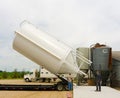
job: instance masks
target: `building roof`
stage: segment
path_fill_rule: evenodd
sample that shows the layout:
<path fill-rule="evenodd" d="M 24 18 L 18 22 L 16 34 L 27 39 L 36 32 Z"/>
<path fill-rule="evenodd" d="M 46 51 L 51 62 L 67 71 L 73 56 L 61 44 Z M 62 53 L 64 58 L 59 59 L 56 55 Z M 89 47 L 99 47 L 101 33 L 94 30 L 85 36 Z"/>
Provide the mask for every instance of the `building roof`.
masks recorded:
<path fill-rule="evenodd" d="M 112 58 L 117 60 L 120 61 L 120 51 L 112 51 Z"/>

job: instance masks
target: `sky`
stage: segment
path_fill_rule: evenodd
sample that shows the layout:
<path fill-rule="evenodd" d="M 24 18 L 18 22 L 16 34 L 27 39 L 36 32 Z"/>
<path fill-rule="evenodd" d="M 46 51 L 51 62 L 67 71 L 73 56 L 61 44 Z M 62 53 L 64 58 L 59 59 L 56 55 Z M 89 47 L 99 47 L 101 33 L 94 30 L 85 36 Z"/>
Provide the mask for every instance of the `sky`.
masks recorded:
<path fill-rule="evenodd" d="M 120 49 L 120 33 L 119 35 L 120 29 L 120 1 L 118 0 L 0 0 L 0 70 L 11 71 L 15 69 L 20 70 L 30 70 L 34 68 L 39 68 L 39 65 L 36 64 L 17 52 L 12 48 L 12 44 L 15 36 L 14 31 L 18 29 L 21 22 L 25 20 L 29 21 L 30 22 L 41 29 L 43 31 L 48 33 L 52 36 L 61 41 L 69 45 L 74 48 L 83 47 L 90 47 L 90 45 L 97 43 L 105 44 L 111 47 L 113 51 L 119 51 Z"/>

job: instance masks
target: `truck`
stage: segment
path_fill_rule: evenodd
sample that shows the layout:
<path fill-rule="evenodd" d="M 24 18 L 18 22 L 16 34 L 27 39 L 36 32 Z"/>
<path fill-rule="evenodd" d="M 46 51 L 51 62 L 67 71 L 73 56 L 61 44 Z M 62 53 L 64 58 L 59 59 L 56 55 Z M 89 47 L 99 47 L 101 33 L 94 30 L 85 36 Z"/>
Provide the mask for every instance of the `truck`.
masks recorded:
<path fill-rule="evenodd" d="M 14 49 L 18 52 L 31 60 L 41 66 L 44 66 L 45 70 L 46 69 L 58 77 L 61 81 L 56 83 L 51 86 L 52 85 L 41 85 L 39 89 L 43 87 L 46 88 L 53 88 L 58 90 L 62 90 L 66 89 L 67 91 L 68 81 L 66 78 L 60 76 L 63 74 L 82 74 L 87 75 L 87 74 L 80 70 L 79 66 L 77 65 L 76 58 L 77 56 L 81 61 L 81 63 L 85 62 L 86 63 L 91 64 L 91 61 L 84 57 L 84 56 L 76 54 L 76 49 L 71 48 L 70 46 L 64 43 L 59 40 L 58 40 L 52 36 L 51 36 L 47 33 L 40 30 L 40 29 L 29 22 L 28 21 L 24 21 L 20 24 L 20 28 L 19 29 L 15 31 L 15 37 L 13 43 L 13 49 Z"/>
<path fill-rule="evenodd" d="M 24 75 L 24 78 L 25 82 L 36 82 L 37 81 L 42 82 L 46 82 L 50 83 L 51 82 L 56 82 L 61 80 L 54 74 L 47 70 L 43 67 L 42 66 L 39 70 L 39 71 L 36 69 L 32 70 L 32 72 L 28 72 L 30 73 Z M 76 77 L 76 74 L 61 74 L 60 76 L 65 78 L 69 77 L 74 78 Z"/>
<path fill-rule="evenodd" d="M 41 67 L 38 72 L 37 68 L 36 70 L 35 68 L 32 72 L 28 72 L 30 73 L 24 75 L 24 80 L 27 82 L 33 82 L 37 81 L 42 82 L 49 82 L 50 84 L 51 81 L 55 82 L 56 80 L 57 79 L 58 79 L 56 75 L 52 74 L 51 72 L 47 70 L 43 67 Z"/>
<path fill-rule="evenodd" d="M 38 81 L 36 80 L 40 77 L 37 76 L 37 72 L 38 73 L 36 69 L 32 71 L 31 71 L 28 73 L 24 75 L 24 79 L 26 83 L 27 82 Z"/>

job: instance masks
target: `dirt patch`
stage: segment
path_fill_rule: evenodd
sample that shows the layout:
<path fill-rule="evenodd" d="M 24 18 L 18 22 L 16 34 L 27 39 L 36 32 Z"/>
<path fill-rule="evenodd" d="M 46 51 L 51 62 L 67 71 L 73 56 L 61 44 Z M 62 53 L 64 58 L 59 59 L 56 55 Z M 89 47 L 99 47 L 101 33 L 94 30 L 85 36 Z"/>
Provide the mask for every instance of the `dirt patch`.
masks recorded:
<path fill-rule="evenodd" d="M 0 98 L 67 98 L 68 94 L 67 96 L 68 92 L 69 91 L 0 91 Z M 72 92 L 69 92 L 69 94 L 72 94 Z"/>

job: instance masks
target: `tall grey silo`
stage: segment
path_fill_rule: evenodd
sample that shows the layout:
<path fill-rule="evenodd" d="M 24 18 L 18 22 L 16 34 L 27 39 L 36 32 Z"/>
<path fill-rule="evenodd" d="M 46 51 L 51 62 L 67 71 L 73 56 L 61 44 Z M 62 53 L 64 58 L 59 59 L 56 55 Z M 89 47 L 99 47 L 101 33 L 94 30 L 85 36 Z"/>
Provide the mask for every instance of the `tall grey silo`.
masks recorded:
<path fill-rule="evenodd" d="M 112 61 L 111 51 L 111 47 L 105 46 L 107 45 L 102 45 L 98 43 L 96 44 L 92 47 L 91 48 L 91 58 L 92 64 L 91 65 L 91 69 L 95 75 L 96 70 L 100 70 L 102 74 L 102 77 L 103 85 L 106 85 L 106 82 L 108 78 L 110 69 L 111 69 Z"/>

